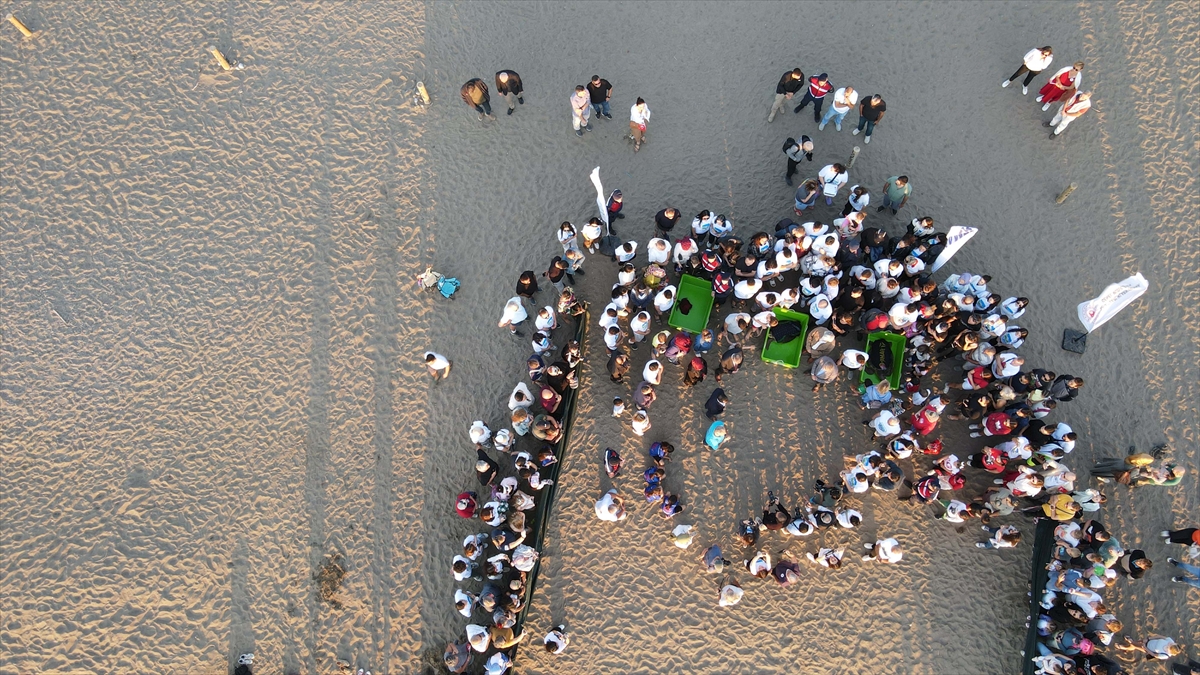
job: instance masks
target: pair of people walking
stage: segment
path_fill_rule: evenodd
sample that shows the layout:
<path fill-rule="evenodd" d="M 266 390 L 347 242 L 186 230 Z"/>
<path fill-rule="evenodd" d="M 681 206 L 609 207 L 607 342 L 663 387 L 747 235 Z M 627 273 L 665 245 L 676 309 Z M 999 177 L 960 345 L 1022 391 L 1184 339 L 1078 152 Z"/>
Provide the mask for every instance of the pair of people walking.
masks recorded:
<path fill-rule="evenodd" d="M 474 109 L 479 115 L 480 122 L 486 119 L 495 119 L 490 104 L 490 92 L 486 83 L 481 78 L 473 78 L 462 85 L 460 89 L 460 96 L 466 105 Z M 507 69 L 496 72 L 495 77 L 496 91 L 504 98 L 507 105 L 507 114 L 512 115 L 518 103 L 523 105 L 523 84 L 519 75 L 514 71 Z"/>

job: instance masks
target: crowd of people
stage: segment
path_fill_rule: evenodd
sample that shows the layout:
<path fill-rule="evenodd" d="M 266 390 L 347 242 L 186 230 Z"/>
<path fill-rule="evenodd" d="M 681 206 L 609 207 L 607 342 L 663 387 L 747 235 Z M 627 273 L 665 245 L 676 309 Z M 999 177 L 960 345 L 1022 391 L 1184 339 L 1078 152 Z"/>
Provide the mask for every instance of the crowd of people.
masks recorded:
<path fill-rule="evenodd" d="M 462 551 L 451 560 L 451 573 L 461 585 L 454 593 L 454 608 L 468 620 L 463 639 L 447 644 L 443 661 L 451 673 L 464 673 L 471 667 L 476 654 L 484 656 L 483 671 L 489 675 L 503 675 L 511 670 L 514 649 L 528 637 L 524 631 L 513 632 L 525 604 L 527 579 L 540 554 L 528 541 L 532 531 L 531 514 L 554 479 L 547 477 L 557 462 L 569 394 L 578 387 L 583 348 L 574 338 L 574 324 L 586 311 L 565 282 L 583 271 L 557 257 L 541 276 L 530 270 L 519 275 L 515 295 L 505 303 L 498 326 L 524 339 L 521 329 L 532 315 L 531 355 L 525 363 L 530 383 L 518 382 L 509 396 L 507 424 L 494 431 L 482 420 L 473 421 L 467 432 L 475 451 L 478 489 L 460 492 L 455 503 L 456 514 L 467 520 L 480 521 L 479 532 L 468 535 L 462 542 Z M 569 642 L 565 626 L 557 625 L 542 638 L 543 649 L 554 654 L 565 650 Z M 449 372 L 450 360 L 431 352 L 425 354 L 426 366 L 436 381 Z M 522 437 L 533 440 L 529 447 L 516 443 Z M 548 304 L 539 306 L 538 295 L 547 296 Z M 555 290 L 543 289 L 543 282 Z M 561 350 L 553 341 L 561 340 Z"/>
<path fill-rule="evenodd" d="M 896 172 L 878 191 L 877 223 L 867 221 L 874 196 L 864 184 L 851 185 L 842 205 L 840 189 L 850 183 L 848 167 L 833 161 L 799 184 L 792 204 L 794 216 L 745 236 L 726 215 L 701 209 L 688 223 L 673 204 L 655 213 L 652 238 L 611 241 L 625 205 L 621 190 L 611 192 L 604 212 L 580 227 L 563 221 L 555 233 L 562 250 L 541 274 L 525 270 L 498 323 L 519 338 L 530 321 L 529 383 L 519 382 L 509 400 L 511 427 L 493 433 L 482 420 L 471 425 L 479 482 L 487 497 L 468 491 L 458 496 L 457 512 L 492 529 L 468 537 L 451 565 L 457 581 L 484 584 L 478 594 L 462 587 L 455 592 L 456 609 L 469 619 L 465 640 L 447 646 L 446 666 L 463 673 L 474 653 L 489 654 L 485 672 L 500 675 L 512 666 L 509 650 L 526 636 L 511 633 L 537 553 L 526 545 L 525 513 L 535 506 L 561 433 L 564 395 L 578 386 L 583 345 L 562 338 L 563 329 L 587 311 L 572 289 L 588 255 L 609 257 L 617 275 L 596 317 L 612 381 L 630 384 L 629 395 L 615 398 L 612 413 L 643 439 L 652 430 L 651 409 L 671 370 L 679 370 L 679 386 L 692 388 L 705 382 L 712 362 L 715 385 L 705 398 L 705 447 L 722 452 L 733 436 L 722 417 L 730 400 L 722 386 L 767 333 L 776 343 L 802 339 L 814 392 L 847 377 L 862 408 L 868 441 L 835 478 L 815 480 L 810 498 L 789 508 L 770 490 L 760 515 L 737 522 L 738 542 L 746 554 L 740 566 L 731 565 L 719 543 L 706 548 L 701 559 L 706 572 L 723 575 L 716 600 L 723 606 L 738 604 L 745 594 L 735 569 L 789 588 L 803 580 L 802 563 L 833 570 L 844 567 L 847 545 L 822 533 L 855 530 L 864 520 L 855 500 L 870 490 L 895 493 L 903 503 L 939 505 L 937 517 L 954 524 L 977 522 L 987 536 L 974 544 L 981 549 L 1013 548 L 1021 542 L 1022 516 L 1059 522 L 1038 622 L 1040 674 L 1113 674 L 1123 668 L 1103 653 L 1123 627 L 1099 594 L 1122 578 L 1139 580 L 1153 564 L 1141 549 L 1126 550 L 1097 518 L 1106 496 L 1068 467 L 1078 436 L 1067 422 L 1052 420 L 1084 388 L 1083 378 L 1030 366 L 1019 352 L 1029 333 L 1019 325 L 1030 299 L 998 294 L 990 276 L 964 272 L 933 279 L 948 240 L 927 215 L 892 225 L 913 192 L 909 176 Z M 887 110 L 880 94 L 861 99 L 852 87 L 835 88 L 825 73 L 807 78 L 798 67 L 780 78 L 768 123 L 803 91 L 795 113 L 812 104 L 819 132 L 858 106 L 858 128 L 868 143 Z M 1101 483 L 1173 486 L 1184 473 L 1158 450 L 1098 461 L 1091 474 Z M 648 438 L 641 494 L 667 521 L 685 511 L 684 497 L 666 483 L 673 444 Z M 1059 134 L 1091 104 L 1079 88 L 1082 62 L 1056 72 L 1037 97 L 1044 109 L 1061 100 L 1052 135 Z M 685 274 L 711 283 L 713 314 L 700 330 L 675 330 L 668 321 L 676 307 L 690 311 L 678 288 Z M 596 75 L 571 96 L 573 127 L 580 136 L 591 129 L 590 115 L 610 119 L 611 84 Z M 862 542 L 861 561 L 895 565 L 903 560 L 904 546 L 892 536 Z M 981 448 L 947 452 L 938 433 L 941 420 L 965 420 Z M 1166 659 L 1181 651 L 1170 637 L 1117 640 L 1115 649 Z M 787 184 L 814 157 L 814 141 L 807 135 L 786 140 Z M 615 486 L 594 503 L 597 519 L 620 524 L 633 509 Z M 1046 46 L 1026 53 L 1022 66 L 1002 86 L 1024 76 L 1022 91 L 1053 59 Z M 794 558 L 759 539 L 784 535 L 802 539 L 817 535 L 820 545 Z M 501 70 L 495 82 L 512 110 L 523 101 L 519 75 Z M 486 84 L 474 79 L 463 87 L 463 101 L 490 116 Z M 631 136 L 639 149 L 650 111 L 640 98 L 631 110 Z M 620 477 L 624 461 L 619 452 L 606 447 L 601 458 L 610 479 Z M 569 640 L 561 624 L 542 639 L 547 651 L 562 652 Z M 1174 581 L 1200 586 L 1200 568 L 1168 558 L 1182 573 Z M 868 341 L 875 332 L 904 337 L 903 357 L 897 361 L 884 340 Z M 810 319 L 807 333 L 776 314 L 775 308 L 804 312 Z M 1163 531 L 1168 541 L 1198 545 L 1197 530 Z M 671 538 L 682 549 L 692 544 L 691 525 L 676 524 Z M 426 362 L 435 379 L 449 371 L 449 360 L 431 353 Z M 535 451 L 516 449 L 514 439 L 528 434 L 541 446 Z M 639 371 L 634 357 L 648 344 Z M 988 478 L 985 490 L 968 487 Z M 503 468 L 492 453 L 512 461 Z"/>

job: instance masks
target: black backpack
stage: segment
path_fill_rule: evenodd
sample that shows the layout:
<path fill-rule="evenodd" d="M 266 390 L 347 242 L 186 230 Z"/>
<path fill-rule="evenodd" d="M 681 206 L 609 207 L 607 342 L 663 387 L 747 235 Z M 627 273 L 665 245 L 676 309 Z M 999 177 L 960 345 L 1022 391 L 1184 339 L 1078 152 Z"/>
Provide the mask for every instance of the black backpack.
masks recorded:
<path fill-rule="evenodd" d="M 781 150 L 786 153 L 791 147 L 797 144 L 796 140 L 791 137 L 786 139 L 784 144 Z"/>

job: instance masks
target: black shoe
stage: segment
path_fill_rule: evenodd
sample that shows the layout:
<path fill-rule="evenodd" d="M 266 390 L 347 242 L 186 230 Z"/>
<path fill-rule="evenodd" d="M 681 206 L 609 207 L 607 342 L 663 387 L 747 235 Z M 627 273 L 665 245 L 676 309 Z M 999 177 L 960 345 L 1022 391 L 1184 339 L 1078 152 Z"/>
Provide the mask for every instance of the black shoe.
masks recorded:
<path fill-rule="evenodd" d="M 797 114 L 799 113 L 802 108 L 802 106 L 798 106 L 794 108 L 793 112 Z"/>
<path fill-rule="evenodd" d="M 624 219 L 625 217 L 625 215 L 620 213 L 618 213 L 614 215 L 619 219 Z"/>
<path fill-rule="evenodd" d="M 573 285 L 576 283 L 573 274 L 568 273 L 566 275 L 570 283 Z"/>
<path fill-rule="evenodd" d="M 877 212 L 882 212 L 887 207 L 881 206 L 877 208 Z"/>
<path fill-rule="evenodd" d="M 619 236 L 614 227 L 613 229 L 610 222 L 610 224 L 608 228 L 610 233 L 614 236 Z M 614 259 L 615 261 L 615 257 L 614 255 Z"/>
<path fill-rule="evenodd" d="M 581 269 L 579 269 L 575 271 L 574 274 L 580 275 L 584 275 L 585 273 L 585 271 Z"/>
<path fill-rule="evenodd" d="M 509 108 L 507 111 L 507 115 L 512 115 L 514 111 L 514 109 L 513 108 Z"/>
<path fill-rule="evenodd" d="M 523 96 L 518 96 L 518 102 L 523 105 L 524 103 Z"/>
<path fill-rule="evenodd" d="M 610 115 L 612 114 L 602 114 L 603 117 L 609 120 L 611 120 L 614 118 Z"/>
<path fill-rule="evenodd" d="M 785 180 L 787 185 L 791 186 L 793 185 L 793 181 L 791 177 L 792 176 L 785 176 Z"/>

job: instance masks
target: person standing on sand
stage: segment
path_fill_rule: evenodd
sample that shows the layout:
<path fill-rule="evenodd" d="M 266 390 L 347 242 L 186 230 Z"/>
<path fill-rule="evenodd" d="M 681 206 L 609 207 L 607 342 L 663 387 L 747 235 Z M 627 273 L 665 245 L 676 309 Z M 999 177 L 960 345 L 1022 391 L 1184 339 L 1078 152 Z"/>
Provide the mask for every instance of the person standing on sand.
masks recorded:
<path fill-rule="evenodd" d="M 474 108 L 479 114 L 479 120 L 483 121 L 485 116 L 494 120 L 491 109 L 489 90 L 485 83 L 479 78 L 474 78 L 463 84 L 460 90 L 460 95 L 463 101 L 470 107 Z"/>
<path fill-rule="evenodd" d="M 637 152 L 643 143 L 648 121 L 651 115 L 651 111 L 646 104 L 643 98 L 638 97 L 635 104 L 631 107 L 630 118 L 630 123 L 631 135 L 634 141 L 634 151 Z"/>
<path fill-rule="evenodd" d="M 603 117 L 609 120 L 613 119 L 610 113 L 610 103 L 612 87 L 611 83 L 597 75 L 593 75 L 587 87 L 592 111 L 599 117 Z"/>
<path fill-rule="evenodd" d="M 909 179 L 906 175 L 901 175 L 888 178 L 882 190 L 883 194 L 883 201 L 881 206 L 876 209 L 880 212 L 890 208 L 893 214 L 896 215 L 899 209 L 905 205 L 912 190 Z"/>
<path fill-rule="evenodd" d="M 503 70 L 496 73 L 495 77 L 495 81 L 497 92 L 503 96 L 508 106 L 507 113 L 509 115 L 513 114 L 515 107 L 514 98 L 517 103 L 523 104 L 523 85 L 520 77 L 515 71 L 509 70 Z"/>
<path fill-rule="evenodd" d="M 1005 88 L 1023 74 L 1027 74 L 1022 84 L 1022 95 L 1028 95 L 1028 86 L 1034 78 L 1037 75 L 1050 65 L 1053 59 L 1051 46 L 1045 46 L 1032 49 L 1024 55 L 1022 65 L 1008 78 L 1000 85 Z"/>
<path fill-rule="evenodd" d="M 1054 127 L 1049 136 L 1050 140 L 1058 137 L 1071 123 L 1089 110 L 1091 106 L 1090 93 L 1076 92 L 1063 103 L 1054 117 L 1050 122 L 1044 122 L 1043 127 Z"/>
<path fill-rule="evenodd" d="M 587 94 L 586 89 L 583 85 L 578 85 L 570 99 L 570 103 L 572 111 L 572 122 L 576 135 L 582 137 L 584 131 L 591 131 L 590 116 L 591 109 L 590 96 Z"/>
<path fill-rule="evenodd" d="M 795 173 L 800 162 L 805 159 L 810 162 L 812 161 L 813 147 L 813 142 L 811 138 L 804 134 L 799 141 L 793 138 L 789 138 L 785 144 L 784 152 L 787 157 L 787 171 L 785 174 L 785 181 L 789 186 L 793 185 L 792 177 Z"/>
<path fill-rule="evenodd" d="M 818 127 L 818 130 L 823 130 L 830 120 L 833 120 L 837 131 L 841 132 L 841 125 L 842 121 L 848 112 L 854 108 L 858 102 L 859 97 L 857 92 L 851 87 L 845 87 L 839 89 L 835 92 L 832 104 L 830 108 L 825 114 L 821 122 Z"/>
<path fill-rule="evenodd" d="M 808 88 L 801 102 L 793 110 L 794 113 L 798 113 L 810 103 L 814 104 L 814 122 L 819 123 L 821 119 L 821 113 L 825 97 L 834 87 L 828 80 L 826 72 L 819 75 L 809 78 Z"/>
<path fill-rule="evenodd" d="M 452 363 L 445 357 L 435 352 L 428 351 L 424 353 L 424 360 L 427 370 L 433 378 L 435 382 L 439 381 L 447 376 L 450 370 Z"/>
<path fill-rule="evenodd" d="M 862 101 L 859 107 L 860 118 L 856 129 L 852 131 L 852 135 L 856 135 L 865 129 L 864 143 L 870 143 L 875 126 L 882 120 L 886 111 L 886 104 L 878 93 Z"/>
<path fill-rule="evenodd" d="M 785 108 L 785 101 L 790 101 L 798 91 L 805 86 L 804 75 L 800 67 L 784 73 L 777 85 L 775 99 L 768 118 L 768 123 L 772 122 L 777 114 Z"/>
<path fill-rule="evenodd" d="M 848 180 L 848 174 L 845 168 L 839 163 L 835 163 L 823 167 L 818 174 L 818 180 L 827 205 L 832 205 L 834 198 L 841 186 L 845 184 Z M 799 199 L 796 204 L 799 205 Z"/>
<path fill-rule="evenodd" d="M 669 242 L 671 241 L 669 234 L 681 218 L 681 212 L 672 206 L 659 211 L 655 216 L 655 234 Z"/>
<path fill-rule="evenodd" d="M 1043 104 L 1042 111 L 1049 110 L 1051 104 L 1063 98 L 1069 91 L 1078 89 L 1081 84 L 1081 72 L 1084 67 L 1084 61 L 1074 63 L 1071 67 L 1062 68 L 1053 75 L 1047 84 L 1042 87 L 1036 101 Z"/>

